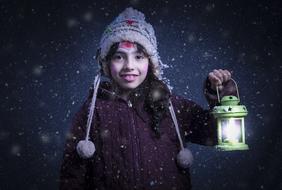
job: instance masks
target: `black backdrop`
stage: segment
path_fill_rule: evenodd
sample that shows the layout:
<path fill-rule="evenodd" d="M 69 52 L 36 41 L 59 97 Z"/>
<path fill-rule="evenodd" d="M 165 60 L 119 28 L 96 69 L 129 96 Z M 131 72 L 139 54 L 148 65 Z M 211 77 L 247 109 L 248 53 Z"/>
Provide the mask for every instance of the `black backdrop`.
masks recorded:
<path fill-rule="evenodd" d="M 82 103 L 98 69 L 94 58 L 100 37 L 105 27 L 116 16 L 128 6 L 132 6 L 144 12 L 148 21 L 154 26 L 158 41 L 159 51 L 163 62 L 171 66 L 164 71 L 175 93 L 192 99 L 204 107 L 208 107 L 202 92 L 202 84 L 209 71 L 216 68 L 230 69 L 238 84 L 242 103 L 247 106 L 249 113 L 246 119 L 246 141 L 250 147 L 250 151 L 218 152 L 213 148 L 196 145 L 190 145 L 196 161 L 192 167 L 192 182 L 195 190 L 226 189 L 282 189 L 280 177 L 282 173 L 281 154 L 281 97 L 280 87 L 282 66 L 281 61 L 282 54 L 280 32 L 282 7 L 280 1 L 195 1 L 146 1 L 142 0 L 122 1 L 54 1 L 0 0 L 1 64 L 0 77 L 1 96 L 0 145 L 0 189 L 57 189 L 57 180 L 65 138 L 72 117 Z"/>

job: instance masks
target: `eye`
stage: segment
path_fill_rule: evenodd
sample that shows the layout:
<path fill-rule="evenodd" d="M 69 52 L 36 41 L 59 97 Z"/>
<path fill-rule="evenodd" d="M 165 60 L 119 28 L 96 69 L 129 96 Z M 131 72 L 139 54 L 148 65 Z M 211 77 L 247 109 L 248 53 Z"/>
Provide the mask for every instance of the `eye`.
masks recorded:
<path fill-rule="evenodd" d="M 112 56 L 112 60 L 117 61 L 119 61 L 123 59 L 123 56 L 120 54 L 115 54 Z"/>
<path fill-rule="evenodd" d="M 141 60 L 145 58 L 146 57 L 142 54 L 138 54 L 134 57 L 138 60 Z"/>

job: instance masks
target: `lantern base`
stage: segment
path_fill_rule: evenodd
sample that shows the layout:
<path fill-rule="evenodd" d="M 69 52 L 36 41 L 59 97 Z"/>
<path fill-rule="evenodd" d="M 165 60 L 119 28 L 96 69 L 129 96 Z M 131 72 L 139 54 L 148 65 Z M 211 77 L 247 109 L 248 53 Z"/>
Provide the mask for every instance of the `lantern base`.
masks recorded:
<path fill-rule="evenodd" d="M 216 148 L 221 151 L 228 151 L 243 150 L 249 150 L 249 148 L 247 144 L 222 144 L 220 145 L 216 145 Z"/>

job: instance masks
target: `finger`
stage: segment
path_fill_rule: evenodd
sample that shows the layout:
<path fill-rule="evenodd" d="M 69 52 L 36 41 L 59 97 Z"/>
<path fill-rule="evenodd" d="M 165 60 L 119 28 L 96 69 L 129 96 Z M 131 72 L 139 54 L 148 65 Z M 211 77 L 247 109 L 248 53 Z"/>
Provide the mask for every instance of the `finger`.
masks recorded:
<path fill-rule="evenodd" d="M 220 71 L 218 70 L 213 70 L 213 74 L 221 81 L 222 84 L 223 80 L 224 80 L 222 75 Z"/>
<path fill-rule="evenodd" d="M 222 84 L 221 80 L 216 76 L 214 72 L 210 72 L 208 78 L 209 76 L 210 83 L 211 81 L 212 86 L 218 86 Z"/>
<path fill-rule="evenodd" d="M 221 91 L 223 87 L 221 81 L 214 73 L 215 72 L 210 72 L 208 77 L 210 81 L 211 85 L 211 88 L 214 90 L 218 89 L 217 88 Z"/>
<path fill-rule="evenodd" d="M 226 70 L 223 70 L 224 75 L 224 79 L 225 81 L 223 82 L 226 82 L 230 80 L 231 78 L 231 72 L 229 72 L 229 71 L 225 69 Z"/>
<path fill-rule="evenodd" d="M 231 72 L 228 70 L 224 70 L 227 75 L 227 80 L 230 80 L 231 78 Z"/>
<path fill-rule="evenodd" d="M 219 69 L 218 71 L 219 71 L 221 75 L 223 80 L 222 79 L 222 83 L 227 82 L 229 80 L 228 73 L 227 71 L 226 73 L 226 70 Z"/>

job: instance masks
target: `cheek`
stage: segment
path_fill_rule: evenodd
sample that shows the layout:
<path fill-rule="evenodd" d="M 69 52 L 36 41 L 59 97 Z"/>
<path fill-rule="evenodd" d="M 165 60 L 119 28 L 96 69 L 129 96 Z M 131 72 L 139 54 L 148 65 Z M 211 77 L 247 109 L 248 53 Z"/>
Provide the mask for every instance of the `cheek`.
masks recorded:
<path fill-rule="evenodd" d="M 116 75 L 119 71 L 119 70 L 116 64 L 110 64 L 110 72 L 112 76 Z"/>
<path fill-rule="evenodd" d="M 147 75 L 149 66 L 149 64 L 144 64 L 140 67 L 140 71 L 141 69 L 143 73 Z"/>

